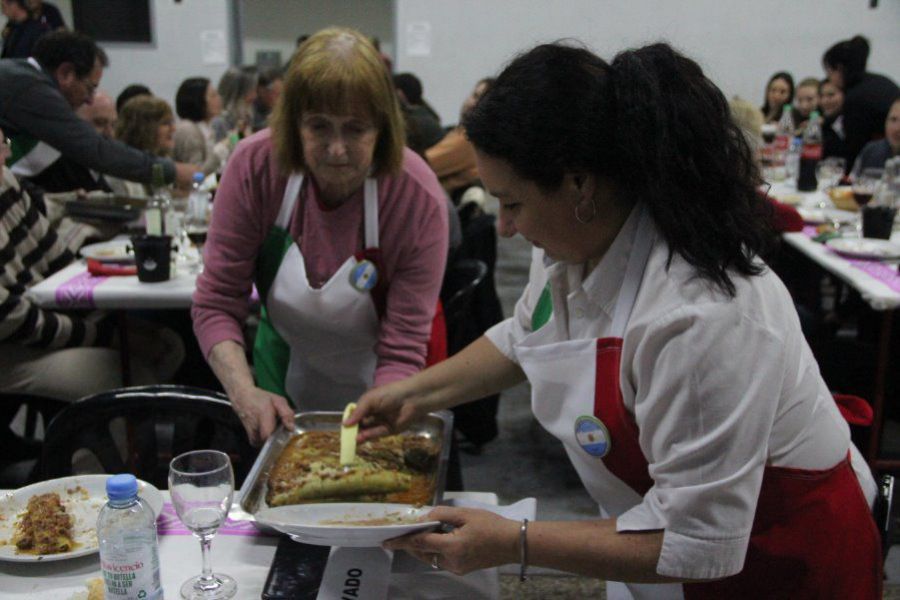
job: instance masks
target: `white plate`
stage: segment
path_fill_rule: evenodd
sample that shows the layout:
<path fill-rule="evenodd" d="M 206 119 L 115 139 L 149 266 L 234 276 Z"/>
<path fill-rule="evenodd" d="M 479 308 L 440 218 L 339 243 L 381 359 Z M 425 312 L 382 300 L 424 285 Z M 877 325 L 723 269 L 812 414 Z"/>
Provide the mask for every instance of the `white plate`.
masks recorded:
<path fill-rule="evenodd" d="M 830 209 L 812 208 L 798 207 L 796 209 L 805 223 L 817 225 L 827 223 L 837 223 L 841 224 L 850 222 L 857 218 L 853 213 L 836 209 Z"/>
<path fill-rule="evenodd" d="M 100 510 L 107 501 L 106 482 L 110 474 L 74 476 L 40 482 L 0 495 L 0 560 L 18 562 L 44 562 L 61 560 L 83 556 L 97 552 L 96 521 Z M 48 555 L 18 554 L 12 540 L 18 515 L 25 512 L 28 500 L 34 495 L 57 492 L 67 512 L 73 516 L 73 538 L 81 546 L 69 552 Z M 162 510 L 163 498 L 159 490 L 151 484 L 138 479 L 139 495 L 149 504 L 157 518 Z"/>
<path fill-rule="evenodd" d="M 130 241 L 125 239 L 117 239 L 105 242 L 87 245 L 80 249 L 80 255 L 85 258 L 92 258 L 101 262 L 122 263 L 134 263 L 134 254 L 127 249 L 130 247 Z"/>
<path fill-rule="evenodd" d="M 256 513 L 256 521 L 289 535 L 297 541 L 318 545 L 349 547 L 378 547 L 386 540 L 415 532 L 437 528 L 441 524 L 436 521 L 414 522 L 431 512 L 432 507 L 414 507 L 404 504 L 335 503 L 331 504 L 311 504 L 264 508 Z M 355 522 L 383 518 L 403 521 L 393 525 L 375 525 L 353 524 Z"/>
<path fill-rule="evenodd" d="M 880 259 L 900 258 L 900 245 L 886 240 L 867 238 L 834 238 L 826 242 L 826 245 L 840 254 L 854 258 L 871 259 L 882 260 Z"/>

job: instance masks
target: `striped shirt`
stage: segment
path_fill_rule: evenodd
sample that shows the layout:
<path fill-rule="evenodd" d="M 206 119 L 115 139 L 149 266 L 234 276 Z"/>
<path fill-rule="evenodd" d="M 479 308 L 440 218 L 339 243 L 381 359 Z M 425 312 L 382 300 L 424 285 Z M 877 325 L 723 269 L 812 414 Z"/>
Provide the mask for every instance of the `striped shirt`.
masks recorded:
<path fill-rule="evenodd" d="M 24 192 L 8 169 L 3 168 L 0 183 L 0 303 L 0 342 L 55 349 L 66 347 L 95 345 L 98 336 L 97 323 L 100 313 L 94 313 L 86 316 L 41 309 L 25 296 L 26 290 L 68 264 L 74 258 L 37 204 Z"/>

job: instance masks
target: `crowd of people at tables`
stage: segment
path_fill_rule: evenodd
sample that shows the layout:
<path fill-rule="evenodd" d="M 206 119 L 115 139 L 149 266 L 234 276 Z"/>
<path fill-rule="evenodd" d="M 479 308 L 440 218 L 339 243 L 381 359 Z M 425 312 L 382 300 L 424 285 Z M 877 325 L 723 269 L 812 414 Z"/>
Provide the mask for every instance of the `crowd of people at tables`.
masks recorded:
<path fill-rule="evenodd" d="M 536 392 L 535 414 L 566 446 L 585 484 L 610 519 L 566 526 L 534 524 L 530 539 L 533 563 L 625 581 L 640 595 L 640 581 L 713 595 L 771 591 L 773 567 L 778 585 L 818 591 L 880 590 L 879 550 L 869 511 L 875 488 L 804 342 L 789 294 L 762 262 L 773 225 L 764 218 L 755 132 L 740 128 L 730 105 L 697 64 L 662 43 L 621 53 L 609 64 L 586 50 L 562 44 L 542 45 L 516 58 L 497 78 L 482 78 L 462 104 L 459 125 L 445 130 L 412 73 L 391 75 L 384 56 L 359 32 L 334 27 L 304 39 L 284 72 L 231 67 L 216 85 L 201 76 L 184 80 L 172 105 L 140 85 L 115 102 L 98 88 L 107 57 L 87 36 L 66 30 L 43 34 L 25 58 L 0 61 L 0 126 L 12 142 L 4 145 L 0 246 L 7 248 L 0 292 L 0 388 L 72 399 L 116 386 L 119 367 L 110 315 L 43 310 L 26 299 L 25 290 L 73 260 L 80 244 L 109 233 L 77 223 L 53 222 L 47 209 L 53 191 L 107 189 L 146 197 L 153 165 L 162 163 L 168 182 L 185 191 L 194 173 L 222 173 L 192 311 L 193 333 L 139 324 L 150 339 L 134 337 L 134 382 L 171 379 L 194 337 L 254 443 L 261 443 L 279 424 L 292 425 L 294 409 L 339 408 L 362 397 L 351 421 L 363 422 L 363 438 L 401 428 L 419 413 L 481 398 L 528 378 Z M 500 200 L 499 234 L 523 234 L 535 247 L 529 283 L 513 315 L 450 360 L 441 344 L 439 292 L 453 241 L 451 222 L 465 190 L 480 182 Z M 824 54 L 825 82 L 804 79 L 795 91 L 791 75 L 778 72 L 768 84 L 760 121 L 777 120 L 790 102 L 800 129 L 818 105 L 850 163 L 888 130 L 888 153 L 896 155 L 897 85 L 867 70 L 868 42 L 858 37 L 834 45 Z M 394 544 L 431 564 L 460 572 L 524 558 L 511 551 L 528 527 L 470 510 L 443 508 L 438 517 L 458 527 L 453 537 L 416 536 Z M 599 473 L 582 436 L 603 417 L 617 445 L 607 472 Z M 244 340 L 252 286 L 257 286 L 262 307 L 255 341 Z M 800 539 L 812 522 L 838 551 L 823 558 L 820 546 Z M 787 528 L 755 526 L 759 497 L 764 516 L 787 515 Z M 839 515 L 804 503 L 822 496 L 839 499 Z M 612 378 L 607 382 L 581 379 L 588 363 Z M 798 485 L 797 473 L 827 473 L 815 485 Z M 653 149 L 660 138 L 679 152 L 665 160 Z M 697 423 L 698 402 L 720 401 Z M 597 388 L 584 407 L 581 384 Z M 759 362 L 752 374 L 738 355 Z M 716 460 L 696 460 L 715 447 Z"/>
<path fill-rule="evenodd" d="M 823 134 L 823 158 L 836 157 L 845 159 L 848 173 L 859 173 L 864 168 L 883 167 L 885 160 L 900 153 L 900 106 L 896 103 L 900 97 L 900 88 L 889 77 L 866 70 L 870 49 L 868 40 L 860 35 L 835 44 L 824 53 L 822 60 L 826 78 L 805 77 L 796 85 L 790 72 L 781 71 L 773 74 L 766 85 L 763 104 L 760 109 L 765 123 L 773 124 L 779 122 L 786 106 L 790 108 L 796 136 L 802 135 L 814 110 L 820 115 Z"/>

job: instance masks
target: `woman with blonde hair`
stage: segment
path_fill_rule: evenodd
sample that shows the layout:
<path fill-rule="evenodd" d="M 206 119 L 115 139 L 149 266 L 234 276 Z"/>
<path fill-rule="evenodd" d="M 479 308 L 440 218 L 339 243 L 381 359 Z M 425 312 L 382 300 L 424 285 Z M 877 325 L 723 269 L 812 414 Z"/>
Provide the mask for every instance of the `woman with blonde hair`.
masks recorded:
<path fill-rule="evenodd" d="M 222 384 L 253 442 L 260 443 L 281 423 L 292 428 L 294 410 L 340 409 L 372 386 L 402 379 L 422 369 L 447 255 L 448 229 L 444 193 L 425 161 L 405 147 L 403 121 L 391 79 L 371 41 L 352 29 L 331 28 L 318 32 L 301 45 L 292 60 L 268 127 L 243 141 L 230 158 L 219 187 L 205 251 L 205 269 L 198 281 L 192 313 L 200 346 Z M 255 283 L 264 307 L 254 350 L 255 380 L 246 360 L 242 327 L 248 312 L 248 298 Z"/>
<path fill-rule="evenodd" d="M 129 100 L 118 115 L 116 127 L 116 138 L 121 141 L 133 147 L 161 156 L 169 156 L 174 148 L 174 117 L 171 106 L 165 101 L 153 96 L 142 95 Z"/>
<path fill-rule="evenodd" d="M 258 74 L 255 67 L 247 67 L 243 68 L 231 67 L 224 73 L 218 84 L 218 92 L 221 97 L 222 113 L 214 117 L 210 123 L 214 136 L 214 141 L 218 142 L 235 134 L 241 139 L 252 133 L 252 106 L 257 97 Z"/>

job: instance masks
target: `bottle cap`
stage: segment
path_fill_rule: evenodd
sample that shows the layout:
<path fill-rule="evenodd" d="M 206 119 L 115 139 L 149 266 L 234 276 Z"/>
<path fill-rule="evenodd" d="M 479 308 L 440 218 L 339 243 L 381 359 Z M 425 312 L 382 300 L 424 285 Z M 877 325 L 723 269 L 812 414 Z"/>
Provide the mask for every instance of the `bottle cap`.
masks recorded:
<path fill-rule="evenodd" d="M 196 183 L 202 183 L 205 178 L 202 172 L 195 172 L 192 177 L 193 181 Z"/>
<path fill-rule="evenodd" d="M 110 477 L 106 483 L 106 489 L 108 498 L 112 501 L 125 500 L 136 496 L 138 490 L 137 481 L 134 475 L 130 474 L 119 474 Z"/>
<path fill-rule="evenodd" d="M 783 110 L 788 110 L 792 109 L 792 105 L 791 103 L 787 103 L 783 105 Z"/>
<path fill-rule="evenodd" d="M 813 110 L 810 114 L 810 119 L 814 119 L 819 118 L 820 115 L 818 111 L 817 110 Z"/>

